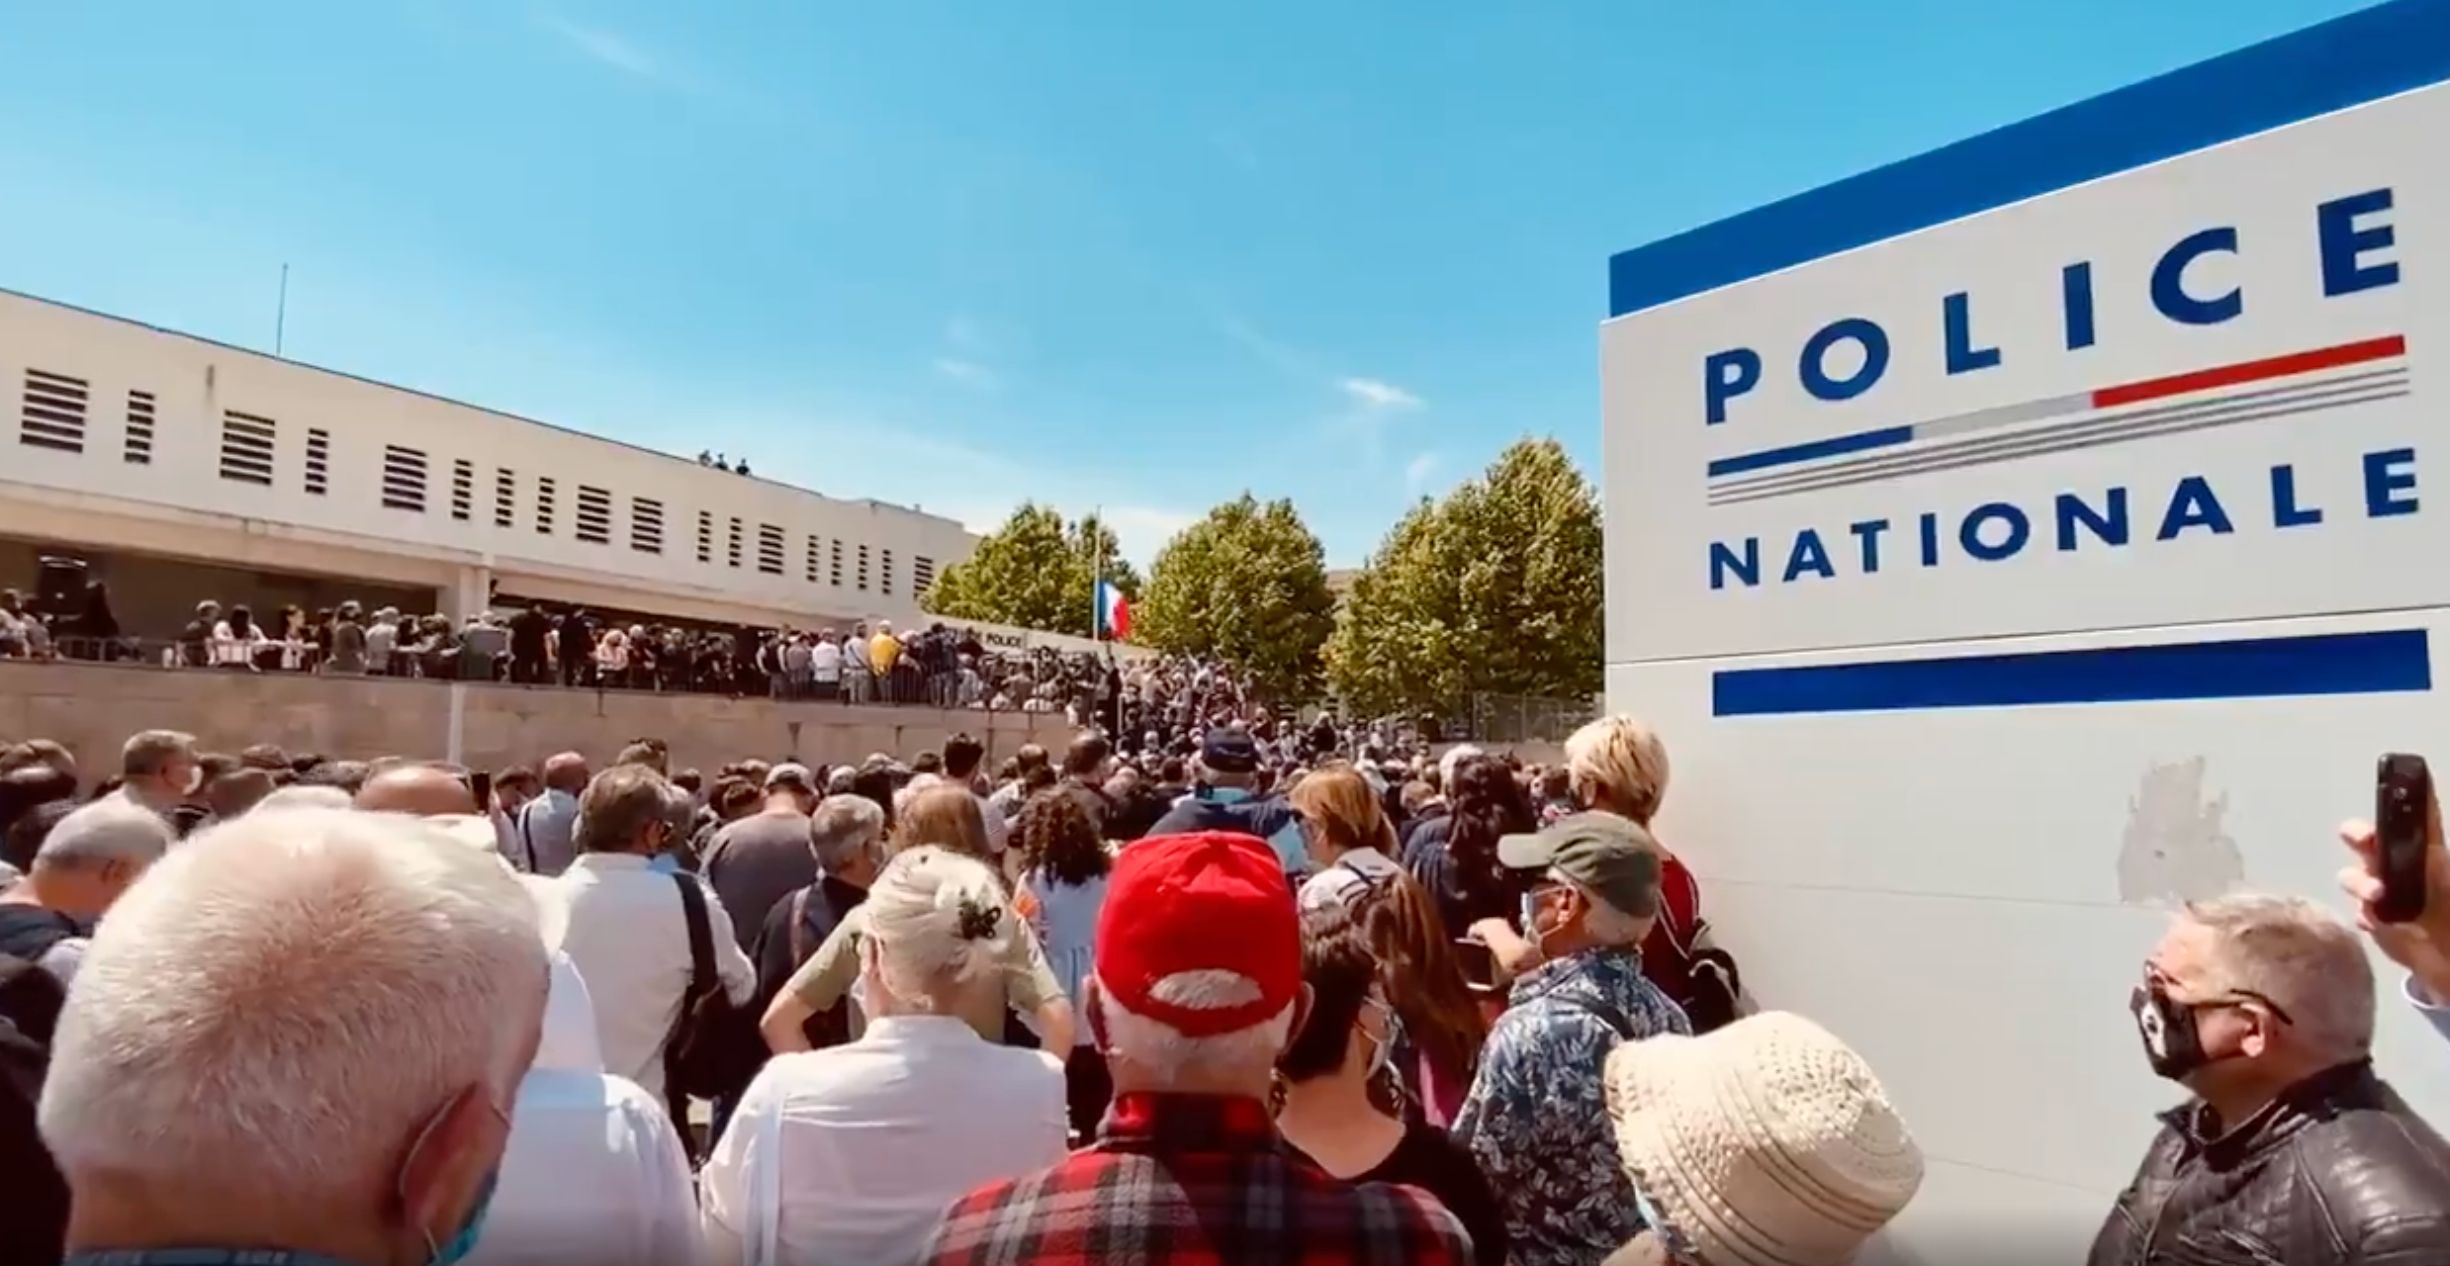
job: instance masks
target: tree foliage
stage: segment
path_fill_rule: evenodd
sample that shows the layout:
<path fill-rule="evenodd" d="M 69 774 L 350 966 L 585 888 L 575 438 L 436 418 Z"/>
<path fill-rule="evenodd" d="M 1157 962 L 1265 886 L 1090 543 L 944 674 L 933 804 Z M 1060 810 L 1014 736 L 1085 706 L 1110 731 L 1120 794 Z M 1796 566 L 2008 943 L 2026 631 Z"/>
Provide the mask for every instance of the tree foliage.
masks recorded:
<path fill-rule="evenodd" d="M 967 561 L 943 569 L 920 599 L 923 610 L 952 619 L 973 620 L 1085 636 L 1092 633 L 1093 570 L 1136 599 L 1142 583 L 1134 567 L 1121 556 L 1113 530 L 1093 515 L 1067 523 L 1056 509 L 1025 501 L 996 531 L 985 536 Z"/>
<path fill-rule="evenodd" d="M 1215 507 L 1202 519 L 1174 536 L 1152 562 L 1146 596 L 1135 613 L 1135 640 L 1171 652 L 1221 656 L 1260 675 L 1270 691 L 1294 698 L 1310 696 L 1320 680 L 1320 649 L 1333 626 L 1334 598 L 1327 585 L 1323 549 L 1288 499 L 1262 504 L 1247 494 Z"/>
<path fill-rule="evenodd" d="M 1506 449 L 1481 477 L 1454 490 L 1441 502 L 1423 501 L 1395 525 L 1355 582 L 1325 648 L 1328 681 L 1349 707 L 1370 714 L 1455 707 L 1478 692 L 1580 698 L 1600 689 L 1602 654 L 1602 546 L 1599 508 L 1592 488 L 1554 439 L 1524 439 Z"/>

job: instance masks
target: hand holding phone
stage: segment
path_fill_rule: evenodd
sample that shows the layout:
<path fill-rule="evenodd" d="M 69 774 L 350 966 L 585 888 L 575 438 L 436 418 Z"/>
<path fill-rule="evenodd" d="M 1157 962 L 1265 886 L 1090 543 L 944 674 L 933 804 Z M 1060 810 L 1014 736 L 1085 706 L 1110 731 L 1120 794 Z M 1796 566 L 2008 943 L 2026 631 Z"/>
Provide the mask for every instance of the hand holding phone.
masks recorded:
<path fill-rule="evenodd" d="M 2343 824 L 2340 836 L 2357 860 L 2339 873 L 2341 888 L 2360 905 L 2359 922 L 2379 950 L 2412 974 L 2411 991 L 2428 1005 L 2450 1003 L 2450 853 L 2445 852 L 2439 804 L 2417 758 L 2385 756 L 2377 776 L 2377 822 L 2353 821 Z"/>
<path fill-rule="evenodd" d="M 2422 917 L 2427 905 L 2428 852 L 2441 847 L 2438 809 L 2428 767 L 2421 756 L 2390 752 L 2379 759 L 2374 826 L 2375 866 L 2381 890 L 2370 903 L 2373 918 L 2380 923 L 2409 923 Z"/>

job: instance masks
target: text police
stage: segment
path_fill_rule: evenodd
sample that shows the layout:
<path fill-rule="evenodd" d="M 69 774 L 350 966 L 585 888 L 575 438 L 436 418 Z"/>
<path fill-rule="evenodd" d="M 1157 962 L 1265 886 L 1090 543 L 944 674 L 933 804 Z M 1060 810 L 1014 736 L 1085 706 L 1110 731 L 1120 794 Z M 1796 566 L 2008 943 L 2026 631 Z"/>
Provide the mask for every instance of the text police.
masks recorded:
<path fill-rule="evenodd" d="M 2179 472 L 2152 485 L 2067 490 L 2023 504 L 2005 500 L 1799 529 L 1764 542 L 1759 536 L 1729 536 L 1709 543 L 1709 577 L 1712 590 L 1874 573 L 1898 565 L 1934 567 L 1956 559 L 1996 563 L 2029 550 L 2124 547 L 2137 540 L 2235 532 L 2242 521 L 2284 530 L 2322 523 L 2326 510 L 2302 497 L 2295 465 L 2281 462 L 2257 473 L 2253 488 L 2219 485 L 2207 474 Z M 2317 263 L 2299 295 L 2330 299 L 2399 285 L 2391 188 L 2375 188 L 2318 203 L 2311 217 Z M 1910 454 L 1930 436 L 1961 433 L 1985 424 L 1972 414 L 1714 460 L 1711 477 L 1741 471 L 1749 489 L 1713 482 L 1713 498 L 1741 502 L 1882 477 L 1850 477 L 1822 460 L 1876 448 L 1883 454 Z M 2160 253 L 2144 281 L 2152 313 L 2175 326 L 2209 326 L 2237 320 L 2248 310 L 2245 286 L 2206 284 L 2192 266 L 2206 257 L 2242 251 L 2237 227 L 2217 224 L 2181 236 Z M 1795 381 L 1813 401 L 1838 402 L 1861 398 L 1880 386 L 1892 362 L 1890 333 L 1875 319 L 1851 315 L 1830 320 L 1805 339 L 1791 361 Z M 1701 368 L 1702 425 L 1741 431 L 1743 399 L 1759 387 L 1770 363 L 1756 347 L 1735 346 L 1705 356 Z M 2415 448 L 2401 444 L 2356 455 L 2362 497 L 2344 511 L 2380 518 L 2417 512 Z M 1998 367 L 2017 348 L 1983 344 L 1975 334 L 1973 295 L 1963 290 L 1941 296 L 1942 365 L 1951 376 Z M 2096 343 L 2094 262 L 2081 259 L 2060 268 L 2057 345 L 2049 351 L 2079 351 Z M 1998 410 L 2010 424 L 2048 418 L 2050 405 L 2064 405 L 2095 433 L 2118 427 L 2123 398 L 2115 389 Z M 1995 452 L 2052 452 L 2046 427 L 1981 441 Z M 1896 477 L 1944 465 L 1907 456 L 1845 457 L 1859 466 L 1882 465 Z M 2218 373 L 2174 376 L 2224 382 Z"/>

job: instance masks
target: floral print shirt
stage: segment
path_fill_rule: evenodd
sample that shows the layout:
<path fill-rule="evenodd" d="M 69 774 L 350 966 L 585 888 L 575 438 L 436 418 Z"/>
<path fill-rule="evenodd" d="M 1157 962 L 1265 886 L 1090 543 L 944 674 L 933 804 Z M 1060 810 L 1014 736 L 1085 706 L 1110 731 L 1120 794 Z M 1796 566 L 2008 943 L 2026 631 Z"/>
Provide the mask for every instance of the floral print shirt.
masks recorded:
<path fill-rule="evenodd" d="M 1637 951 L 1603 946 L 1544 963 L 1514 983 L 1508 1008 L 1491 1031 L 1474 1084 L 1452 1131 L 1480 1165 L 1505 1210 L 1516 1266 L 1596 1266 L 1644 1227 L 1631 1184 L 1622 1169 L 1605 1103 L 1603 1073 L 1606 1057 L 1620 1041 L 1692 1032 L 1684 1012 L 1643 975 Z"/>

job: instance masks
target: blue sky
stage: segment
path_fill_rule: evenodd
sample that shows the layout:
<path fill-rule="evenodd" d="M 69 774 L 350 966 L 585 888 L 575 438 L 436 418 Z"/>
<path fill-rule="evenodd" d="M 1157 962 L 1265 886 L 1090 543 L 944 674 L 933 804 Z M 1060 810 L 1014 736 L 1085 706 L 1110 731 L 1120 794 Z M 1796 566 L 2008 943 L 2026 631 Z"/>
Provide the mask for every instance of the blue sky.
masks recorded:
<path fill-rule="evenodd" d="M 833 494 L 913 502 L 987 529 L 1023 497 L 1106 511 L 1143 564 L 1169 532 L 1241 490 L 1295 499 L 1338 565 L 1359 563 L 1412 497 L 1450 487 L 1524 432 L 1560 436 L 1590 468 L 1598 451 L 1596 340 L 1610 252 L 2361 6 L 2312 0 L 1827 0 L 1480 4 L 654 3 L 19 3 L 0 6 L 0 285 L 244 344 L 269 347 L 279 266 L 290 263 L 289 355 L 677 452 L 719 447 L 771 474 Z"/>

